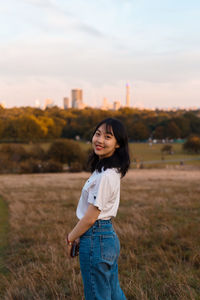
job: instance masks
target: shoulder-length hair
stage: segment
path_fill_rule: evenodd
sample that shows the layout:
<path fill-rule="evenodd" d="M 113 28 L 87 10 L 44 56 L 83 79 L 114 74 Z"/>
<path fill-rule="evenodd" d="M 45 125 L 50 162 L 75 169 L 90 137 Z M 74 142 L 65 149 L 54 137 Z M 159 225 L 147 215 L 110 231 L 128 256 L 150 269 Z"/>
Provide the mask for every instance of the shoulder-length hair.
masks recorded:
<path fill-rule="evenodd" d="M 91 141 L 98 128 L 105 123 L 106 127 L 106 133 L 110 133 L 112 128 L 114 136 L 116 139 L 119 146 L 115 151 L 112 156 L 105 158 L 99 159 L 98 155 L 95 154 L 94 149 L 92 152 L 89 157 L 88 161 L 88 165 L 91 172 L 93 172 L 96 170 L 101 173 L 103 167 L 103 171 L 109 168 L 116 168 L 121 175 L 121 177 L 125 176 L 126 172 L 127 172 L 130 165 L 129 149 L 128 144 L 128 138 L 126 130 L 123 124 L 119 120 L 112 118 L 109 118 L 102 120 L 96 127 L 92 135 Z"/>

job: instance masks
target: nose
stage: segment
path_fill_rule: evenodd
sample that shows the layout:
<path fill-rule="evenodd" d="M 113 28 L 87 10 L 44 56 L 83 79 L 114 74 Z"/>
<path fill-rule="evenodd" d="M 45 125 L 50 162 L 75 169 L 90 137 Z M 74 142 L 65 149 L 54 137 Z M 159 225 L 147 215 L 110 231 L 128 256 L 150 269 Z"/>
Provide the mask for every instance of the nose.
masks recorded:
<path fill-rule="evenodd" d="M 98 144 L 103 144 L 103 136 L 101 135 L 97 137 L 97 140 Z"/>

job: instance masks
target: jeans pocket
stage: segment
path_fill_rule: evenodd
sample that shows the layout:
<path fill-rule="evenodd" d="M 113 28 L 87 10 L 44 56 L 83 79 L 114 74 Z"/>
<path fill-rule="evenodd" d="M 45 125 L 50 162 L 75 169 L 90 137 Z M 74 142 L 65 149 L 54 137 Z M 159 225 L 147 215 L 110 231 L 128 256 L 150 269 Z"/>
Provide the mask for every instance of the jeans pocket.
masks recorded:
<path fill-rule="evenodd" d="M 100 237 L 101 251 L 101 258 L 109 263 L 113 263 L 116 259 L 118 256 L 118 248 L 116 236 L 114 234 L 112 235 L 103 235 Z"/>

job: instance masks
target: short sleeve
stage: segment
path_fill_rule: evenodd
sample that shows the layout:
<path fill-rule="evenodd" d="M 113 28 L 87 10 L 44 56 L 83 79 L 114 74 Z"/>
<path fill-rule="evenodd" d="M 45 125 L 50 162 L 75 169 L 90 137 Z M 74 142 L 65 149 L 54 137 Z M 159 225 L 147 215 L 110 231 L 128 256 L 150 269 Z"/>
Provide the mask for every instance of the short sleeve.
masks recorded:
<path fill-rule="evenodd" d="M 104 208 L 112 193 L 113 189 L 111 180 L 110 176 L 107 176 L 107 174 L 103 172 L 96 180 L 95 185 L 93 185 L 89 191 L 88 199 L 88 203 L 92 204 L 102 211 Z"/>

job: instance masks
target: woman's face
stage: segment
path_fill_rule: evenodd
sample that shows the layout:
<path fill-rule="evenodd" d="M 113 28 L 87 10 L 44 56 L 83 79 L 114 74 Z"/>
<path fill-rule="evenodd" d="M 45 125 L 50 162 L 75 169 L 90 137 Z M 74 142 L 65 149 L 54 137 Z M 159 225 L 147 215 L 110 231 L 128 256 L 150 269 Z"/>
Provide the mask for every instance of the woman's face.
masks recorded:
<path fill-rule="evenodd" d="M 106 133 L 106 124 L 102 124 L 96 131 L 92 139 L 92 143 L 93 149 L 96 155 L 98 155 L 100 159 L 112 156 L 113 152 L 114 153 L 116 148 L 119 148 L 119 144 L 118 146 L 117 141 L 113 133 L 112 128 L 109 130 L 109 134 L 107 131 Z"/>

